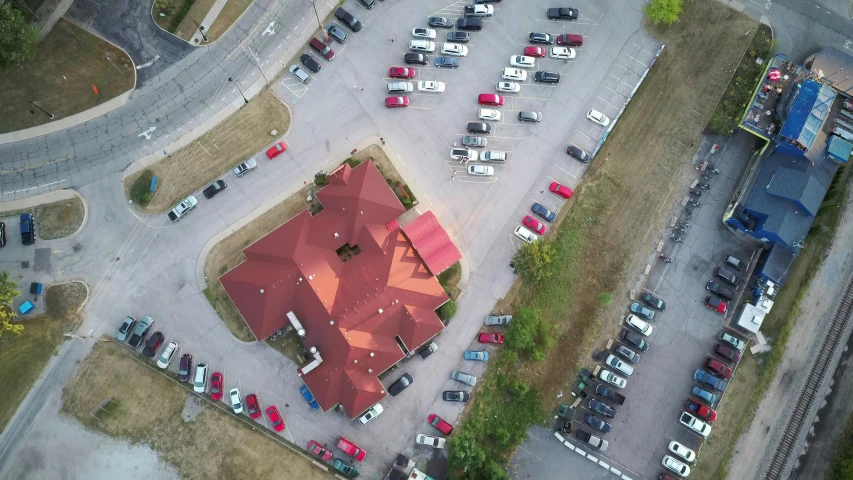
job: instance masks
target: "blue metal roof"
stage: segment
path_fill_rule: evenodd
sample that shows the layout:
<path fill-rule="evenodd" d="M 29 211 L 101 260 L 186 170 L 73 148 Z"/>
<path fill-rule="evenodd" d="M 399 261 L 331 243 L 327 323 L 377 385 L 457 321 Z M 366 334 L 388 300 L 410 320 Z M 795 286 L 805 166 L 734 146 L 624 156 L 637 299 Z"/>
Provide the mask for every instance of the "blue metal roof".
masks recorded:
<path fill-rule="evenodd" d="M 812 148 L 813 144 L 826 117 L 835 94 L 831 88 L 813 80 L 805 80 L 801 86 L 799 91 L 791 106 L 784 123 L 779 133 L 781 136 L 797 140 L 808 149 Z"/>
<path fill-rule="evenodd" d="M 835 159 L 843 163 L 846 163 L 853 152 L 853 143 L 850 142 L 840 137 L 834 135 L 829 137 L 828 148 L 828 154 Z"/>

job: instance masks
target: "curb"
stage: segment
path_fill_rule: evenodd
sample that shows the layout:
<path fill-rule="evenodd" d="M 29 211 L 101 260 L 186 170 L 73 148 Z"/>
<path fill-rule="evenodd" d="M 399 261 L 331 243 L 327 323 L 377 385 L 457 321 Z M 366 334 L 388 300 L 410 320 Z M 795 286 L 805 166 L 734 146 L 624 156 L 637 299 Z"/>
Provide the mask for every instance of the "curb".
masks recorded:
<path fill-rule="evenodd" d="M 9 210 L 16 210 L 74 198 L 77 197 L 83 205 L 84 211 L 84 216 L 82 222 L 75 232 L 69 235 L 55 239 L 47 240 L 39 238 L 40 241 L 48 244 L 67 240 L 79 234 L 87 224 L 89 213 L 88 205 L 86 199 L 74 189 L 60 189 L 33 197 L 5 202 L 0 202 L 0 206 Z"/>
<path fill-rule="evenodd" d="M 630 476 L 622 472 L 628 470 L 622 467 L 622 471 L 613 464 L 609 463 L 602 458 L 599 458 L 575 445 L 567 439 L 566 439 L 558 432 L 554 432 L 553 434 L 556 439 L 570 450 L 579 455 L 600 466 L 606 471 L 618 476 L 623 480 L 633 480 L 637 478 L 641 479 L 644 478 L 638 475 L 636 477 Z"/>

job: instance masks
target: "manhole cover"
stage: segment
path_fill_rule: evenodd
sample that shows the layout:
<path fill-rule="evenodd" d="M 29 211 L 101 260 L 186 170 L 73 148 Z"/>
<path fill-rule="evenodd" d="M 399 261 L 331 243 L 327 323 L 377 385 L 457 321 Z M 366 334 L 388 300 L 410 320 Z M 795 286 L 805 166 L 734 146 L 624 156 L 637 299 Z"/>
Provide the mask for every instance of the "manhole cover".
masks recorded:
<path fill-rule="evenodd" d="M 22 261 L 21 263 L 21 267 L 22 269 L 26 269 L 29 268 L 29 261 Z"/>
<path fill-rule="evenodd" d="M 72 249 L 75 253 L 80 251 L 84 247 L 80 244 L 75 244 L 72 248 Z"/>

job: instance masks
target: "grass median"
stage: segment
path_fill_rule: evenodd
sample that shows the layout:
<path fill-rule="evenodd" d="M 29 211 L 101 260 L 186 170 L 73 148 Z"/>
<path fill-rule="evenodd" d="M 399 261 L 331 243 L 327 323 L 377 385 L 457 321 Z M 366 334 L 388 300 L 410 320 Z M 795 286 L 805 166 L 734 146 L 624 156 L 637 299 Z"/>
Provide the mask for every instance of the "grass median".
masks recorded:
<path fill-rule="evenodd" d="M 580 366 L 593 364 L 586 356 L 595 342 L 613 335 L 619 330 L 618 302 L 600 302 L 598 297 L 621 296 L 629 287 L 623 279 L 634 255 L 651 252 L 652 244 L 642 242 L 640 233 L 649 231 L 649 238 L 661 238 L 669 211 L 663 208 L 671 188 L 687 181 L 686 173 L 701 132 L 730 77 L 725 73 L 736 66 L 750 40 L 742 34 L 756 27 L 755 21 L 718 3 L 688 1 L 679 22 L 671 27 L 647 27 L 655 37 L 666 43 L 666 49 L 627 108 L 574 195 L 568 208 L 563 208 L 549 239 L 554 245 L 553 276 L 533 286 L 517 282 L 495 310 L 515 313 L 520 307 L 531 307 L 549 328 L 554 345 L 541 362 L 530 361 L 507 348 L 500 348 L 462 423 L 463 440 L 450 442 L 451 467 L 459 474 L 463 466 L 455 449 L 462 449 L 462 457 L 507 460 L 525 438 L 528 426 L 546 421 L 546 413 L 557 405 L 551 403 L 560 391 L 566 391 Z M 462 478 L 485 478 L 496 473 L 486 461 L 458 476 Z"/>
<path fill-rule="evenodd" d="M 63 335 L 76 319 L 76 313 L 85 301 L 87 291 L 83 284 L 76 282 L 48 287 L 43 298 L 46 303 L 46 314 L 32 318 L 22 317 L 18 319 L 25 327 L 21 335 L 7 334 L 0 340 L 0 392 L 0 432 L 4 429 L 10 419 L 21 405 L 25 397 L 60 344 L 66 339 Z"/>
<path fill-rule="evenodd" d="M 36 232 L 39 239 L 46 240 L 52 240 L 66 237 L 76 232 L 82 224 L 85 217 L 85 208 L 79 197 L 75 196 L 68 199 L 35 206 L 31 208 L 0 212 L 0 218 L 17 217 L 24 213 L 33 213 L 36 218 Z M 7 235 L 12 235 L 16 229 L 7 224 Z"/>
<path fill-rule="evenodd" d="M 248 418 L 237 419 L 223 410 L 205 402 L 203 411 L 191 421 L 184 421 L 181 415 L 188 396 L 192 394 L 173 379 L 157 370 L 147 361 L 141 361 L 125 348 L 113 342 L 98 342 L 81 366 L 76 376 L 63 390 L 62 412 L 71 415 L 89 428 L 114 437 L 145 444 L 156 450 L 161 458 L 175 467 L 184 479 L 250 478 L 255 479 L 296 479 L 315 480 L 332 478 L 305 458 L 256 430 L 264 427 L 250 426 Z M 95 417 L 92 413 L 107 399 L 113 400 L 108 410 Z"/>

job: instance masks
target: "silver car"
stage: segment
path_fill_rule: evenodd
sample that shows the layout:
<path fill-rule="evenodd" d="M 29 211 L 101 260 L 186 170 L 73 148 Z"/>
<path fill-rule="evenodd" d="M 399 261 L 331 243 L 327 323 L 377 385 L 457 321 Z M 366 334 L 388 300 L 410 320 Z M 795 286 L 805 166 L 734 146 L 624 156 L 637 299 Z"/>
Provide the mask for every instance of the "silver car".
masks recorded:
<path fill-rule="evenodd" d="M 477 379 L 475 376 L 454 370 L 451 374 L 451 378 L 462 383 L 472 386 L 476 386 Z"/>
<path fill-rule="evenodd" d="M 116 339 L 121 342 L 126 341 L 134 327 L 136 321 L 134 317 L 130 316 L 127 316 L 118 331 L 116 335 Z"/>
<path fill-rule="evenodd" d="M 486 315 L 484 323 L 487 326 L 492 326 L 496 325 L 501 326 L 506 326 L 510 323 L 512 319 L 512 315 L 497 315 L 499 316 L 491 315 Z"/>

